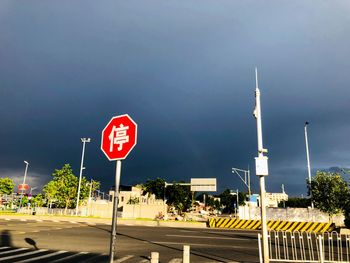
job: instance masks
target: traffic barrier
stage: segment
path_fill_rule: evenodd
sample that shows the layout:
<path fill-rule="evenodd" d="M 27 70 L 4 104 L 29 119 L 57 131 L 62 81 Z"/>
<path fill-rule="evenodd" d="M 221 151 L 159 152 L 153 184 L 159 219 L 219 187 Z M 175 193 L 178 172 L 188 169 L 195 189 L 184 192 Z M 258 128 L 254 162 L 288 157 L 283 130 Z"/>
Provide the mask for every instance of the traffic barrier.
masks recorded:
<path fill-rule="evenodd" d="M 350 235 L 344 235 L 334 232 L 325 232 L 320 234 L 312 232 L 288 231 L 275 231 L 273 230 L 268 232 L 267 239 L 269 255 L 269 262 L 322 262 L 332 262 L 336 263 L 337 262 L 341 263 L 350 262 Z M 260 263 L 263 261 L 262 254 L 262 247 L 261 236 L 259 232 L 258 236 L 259 252 Z M 306 225 L 311 222 L 309 222 L 300 229 L 308 228 Z"/>
<path fill-rule="evenodd" d="M 303 222 L 289 221 L 273 220 L 269 220 L 267 224 L 268 230 L 285 231 L 313 232 L 317 233 L 321 233 L 328 232 L 332 231 L 335 227 L 333 223 L 313 222 Z M 208 221 L 208 226 L 214 228 L 244 229 L 255 230 L 261 229 L 261 220 L 249 220 L 232 218 L 210 218 Z"/>

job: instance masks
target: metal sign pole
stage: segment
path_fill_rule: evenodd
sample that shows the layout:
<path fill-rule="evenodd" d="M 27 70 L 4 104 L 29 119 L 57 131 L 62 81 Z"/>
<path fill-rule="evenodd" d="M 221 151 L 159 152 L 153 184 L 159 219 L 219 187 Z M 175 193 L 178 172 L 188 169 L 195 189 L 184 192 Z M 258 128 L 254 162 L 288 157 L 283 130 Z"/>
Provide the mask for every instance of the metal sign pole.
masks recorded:
<path fill-rule="evenodd" d="M 121 160 L 117 160 L 116 163 L 116 168 L 115 187 L 113 205 L 112 227 L 111 231 L 110 248 L 110 263 L 113 263 L 114 259 L 116 242 L 117 230 L 117 216 L 118 204 L 119 188 L 121 172 Z"/>
<path fill-rule="evenodd" d="M 262 127 L 261 114 L 260 95 L 260 91 L 258 87 L 258 78 L 257 69 L 255 69 L 256 83 L 256 89 L 255 93 L 256 101 L 256 107 L 254 111 L 254 115 L 257 120 L 257 128 L 258 150 L 258 156 L 256 159 L 256 174 L 260 179 L 260 194 L 261 216 L 262 242 L 263 263 L 269 263 L 268 237 L 268 232 L 266 212 L 266 199 L 265 178 L 268 174 L 268 161 L 266 156 L 264 156 L 264 153 L 267 153 L 267 149 L 263 149 Z"/>

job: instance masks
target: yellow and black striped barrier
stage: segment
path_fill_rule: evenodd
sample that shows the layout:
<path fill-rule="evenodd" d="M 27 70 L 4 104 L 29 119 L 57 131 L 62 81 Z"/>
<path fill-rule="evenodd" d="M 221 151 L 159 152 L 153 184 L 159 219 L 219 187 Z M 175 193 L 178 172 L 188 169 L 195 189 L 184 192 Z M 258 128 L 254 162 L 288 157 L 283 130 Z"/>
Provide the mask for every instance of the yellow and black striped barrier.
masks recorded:
<path fill-rule="evenodd" d="M 287 221 L 273 220 L 269 220 L 267 226 L 268 224 L 268 230 L 293 231 L 322 233 L 327 231 L 329 232 L 334 229 L 334 223 L 312 222 L 305 222 Z M 220 218 L 211 218 L 208 222 L 209 227 L 218 228 L 242 229 L 253 230 L 261 229 L 261 220 L 246 220 L 242 219 Z"/>

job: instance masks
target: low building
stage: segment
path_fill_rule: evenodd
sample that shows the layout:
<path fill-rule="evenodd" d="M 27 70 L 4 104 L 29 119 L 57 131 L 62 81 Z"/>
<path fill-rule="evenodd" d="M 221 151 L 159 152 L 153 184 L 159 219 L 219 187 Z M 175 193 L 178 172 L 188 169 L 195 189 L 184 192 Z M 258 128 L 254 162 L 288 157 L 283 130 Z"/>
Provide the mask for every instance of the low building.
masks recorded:
<path fill-rule="evenodd" d="M 149 218 L 153 219 L 159 216 L 159 215 L 163 215 L 167 214 L 167 206 L 162 199 L 156 199 L 154 194 L 147 194 L 143 195 L 143 191 L 140 187 L 134 186 L 120 186 L 119 196 L 118 209 L 122 210 L 122 218 Z M 113 198 L 114 194 L 114 191 L 110 191 L 110 194 Z"/>
<path fill-rule="evenodd" d="M 279 193 L 271 193 L 267 192 L 265 197 L 266 199 L 267 204 L 265 205 L 268 207 L 278 207 L 278 204 L 281 202 L 286 201 L 288 200 L 288 196 L 285 192 Z M 255 194 L 251 195 L 248 202 L 245 202 L 248 204 L 253 207 L 256 206 L 260 206 L 260 195 L 258 194 Z"/>

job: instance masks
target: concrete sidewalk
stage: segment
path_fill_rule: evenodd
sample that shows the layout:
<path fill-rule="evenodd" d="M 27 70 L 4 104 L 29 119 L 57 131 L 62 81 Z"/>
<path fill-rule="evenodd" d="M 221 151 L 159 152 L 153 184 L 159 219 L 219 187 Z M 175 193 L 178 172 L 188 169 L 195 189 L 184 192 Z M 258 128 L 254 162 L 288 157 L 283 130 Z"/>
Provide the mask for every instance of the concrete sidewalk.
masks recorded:
<path fill-rule="evenodd" d="M 93 224 L 102 224 L 111 225 L 112 219 L 108 218 L 80 217 L 82 216 L 61 216 L 39 215 L 13 214 L 0 214 L 0 219 L 9 220 L 33 220 L 40 221 L 40 220 L 60 222 L 69 222 Z M 143 226 L 166 227 L 191 228 L 206 228 L 207 226 L 206 222 L 194 222 L 174 221 L 152 220 L 134 219 L 130 219 L 118 218 L 117 225 L 136 225 Z"/>

